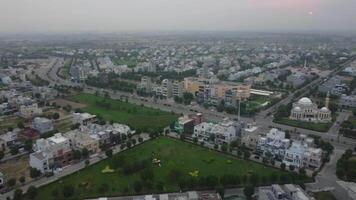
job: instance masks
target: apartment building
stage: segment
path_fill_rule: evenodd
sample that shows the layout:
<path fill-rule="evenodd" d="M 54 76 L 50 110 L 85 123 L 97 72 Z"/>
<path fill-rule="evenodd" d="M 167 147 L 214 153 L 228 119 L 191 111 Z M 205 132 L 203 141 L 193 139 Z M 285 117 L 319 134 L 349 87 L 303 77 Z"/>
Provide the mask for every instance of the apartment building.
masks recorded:
<path fill-rule="evenodd" d="M 53 125 L 52 120 L 50 120 L 46 118 L 40 117 L 36 117 L 33 122 L 33 124 L 32 124 L 34 129 L 37 130 L 40 134 L 48 132 L 53 130 Z"/>

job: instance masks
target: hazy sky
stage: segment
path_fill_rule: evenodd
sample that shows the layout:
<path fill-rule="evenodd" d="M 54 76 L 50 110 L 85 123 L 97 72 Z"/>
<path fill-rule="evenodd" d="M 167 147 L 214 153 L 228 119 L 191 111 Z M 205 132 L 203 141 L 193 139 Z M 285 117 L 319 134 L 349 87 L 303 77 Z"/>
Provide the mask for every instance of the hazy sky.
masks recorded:
<path fill-rule="evenodd" d="M 329 30 L 333 31 L 356 30 L 356 0 L 0 0 L 0 32 L 67 32 L 96 31 L 105 32 L 140 31 L 207 30 L 235 30 L 252 31 L 256 30 L 273 31 L 312 31 Z"/>

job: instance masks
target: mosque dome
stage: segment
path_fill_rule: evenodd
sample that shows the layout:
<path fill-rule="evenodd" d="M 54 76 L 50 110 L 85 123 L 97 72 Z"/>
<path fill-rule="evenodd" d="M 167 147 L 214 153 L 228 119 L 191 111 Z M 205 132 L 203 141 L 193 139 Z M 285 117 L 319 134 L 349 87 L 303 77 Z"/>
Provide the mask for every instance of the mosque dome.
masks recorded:
<path fill-rule="evenodd" d="M 301 98 L 298 102 L 298 104 L 305 105 L 312 105 L 312 101 L 308 98 L 306 97 Z"/>

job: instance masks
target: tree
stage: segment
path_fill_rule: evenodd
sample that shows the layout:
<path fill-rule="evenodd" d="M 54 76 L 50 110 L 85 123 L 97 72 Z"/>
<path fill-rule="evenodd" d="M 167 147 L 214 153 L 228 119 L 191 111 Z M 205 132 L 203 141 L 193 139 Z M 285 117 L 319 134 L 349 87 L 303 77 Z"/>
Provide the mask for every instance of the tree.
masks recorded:
<path fill-rule="evenodd" d="M 295 167 L 294 165 L 289 165 L 289 169 L 290 171 L 294 171 Z"/>
<path fill-rule="evenodd" d="M 195 144 L 198 142 L 198 138 L 196 137 L 195 138 L 194 136 L 193 141 Z"/>
<path fill-rule="evenodd" d="M 82 155 L 81 151 L 79 150 L 73 150 L 73 159 L 77 160 L 81 159 Z"/>
<path fill-rule="evenodd" d="M 133 187 L 136 193 L 137 191 L 137 193 L 140 192 L 142 189 L 142 183 L 139 181 L 135 181 L 133 185 Z"/>
<path fill-rule="evenodd" d="M 19 178 L 19 182 L 22 184 L 24 184 L 24 183 L 26 180 L 24 176 L 22 176 Z"/>
<path fill-rule="evenodd" d="M 306 171 L 305 168 L 300 168 L 299 170 L 299 174 L 304 175 L 306 175 Z"/>
<path fill-rule="evenodd" d="M 226 152 L 228 148 L 226 144 L 224 144 L 221 146 L 221 150 L 224 152 Z"/>
<path fill-rule="evenodd" d="M 52 117 L 52 118 L 56 120 L 59 119 L 60 116 L 59 113 L 54 113 Z"/>
<path fill-rule="evenodd" d="M 74 186 L 70 185 L 65 185 L 62 189 L 62 193 L 64 197 L 68 198 L 74 195 L 75 194 L 75 190 Z"/>
<path fill-rule="evenodd" d="M 284 170 L 286 169 L 286 164 L 285 163 L 281 163 L 280 166 L 281 169 Z"/>
<path fill-rule="evenodd" d="M 10 178 L 7 182 L 8 186 L 11 187 L 15 186 L 16 184 L 16 179 L 14 178 Z"/>
<path fill-rule="evenodd" d="M 89 160 L 85 160 L 85 165 L 86 167 L 89 166 L 90 162 Z"/>
<path fill-rule="evenodd" d="M 12 155 L 15 155 L 19 153 L 19 149 L 17 145 L 15 145 L 11 147 L 10 152 Z"/>
<path fill-rule="evenodd" d="M 106 156 L 110 158 L 111 158 L 113 154 L 113 150 L 111 149 L 107 149 L 105 152 Z"/>
<path fill-rule="evenodd" d="M 25 128 L 24 127 L 24 125 L 22 121 L 21 121 L 17 123 L 17 127 L 21 129 Z"/>
<path fill-rule="evenodd" d="M 248 200 L 252 199 L 252 196 L 254 193 L 255 188 L 252 186 L 246 186 L 243 190 L 244 194 Z"/>
<path fill-rule="evenodd" d="M 216 150 L 219 148 L 218 144 L 215 144 L 214 147 L 215 151 Z"/>
<path fill-rule="evenodd" d="M 138 140 L 139 143 L 142 143 L 143 142 L 143 138 L 141 137 L 139 137 Z"/>
<path fill-rule="evenodd" d="M 221 185 L 220 185 L 216 187 L 215 188 L 216 193 L 218 193 L 222 199 L 224 198 L 225 188 Z"/>
<path fill-rule="evenodd" d="M 40 176 L 41 175 L 41 171 L 37 170 L 39 169 L 34 168 L 30 168 L 30 177 L 32 178 L 36 178 Z"/>
<path fill-rule="evenodd" d="M 89 152 L 87 148 L 83 148 L 81 154 L 83 158 L 88 158 L 89 156 Z"/>
<path fill-rule="evenodd" d="M 33 147 L 32 140 L 31 139 L 27 139 L 24 144 L 24 149 L 29 152 L 33 151 L 32 150 L 32 145 Z"/>
<path fill-rule="evenodd" d="M 23 195 L 23 191 L 20 189 L 16 189 L 14 192 L 13 200 L 18 200 L 22 199 Z"/>
<path fill-rule="evenodd" d="M 127 141 L 126 144 L 127 148 L 131 148 L 132 144 L 131 141 Z"/>
<path fill-rule="evenodd" d="M 0 151 L 0 160 L 4 158 L 5 155 L 3 151 Z"/>
<path fill-rule="evenodd" d="M 137 142 L 136 139 L 132 138 L 134 139 L 131 139 L 132 144 L 135 145 L 136 145 Z"/>
<path fill-rule="evenodd" d="M 249 159 L 251 154 L 250 153 L 247 149 L 244 153 L 244 158 L 245 160 Z"/>
<path fill-rule="evenodd" d="M 38 191 L 38 190 L 35 186 L 31 185 L 28 189 L 26 193 L 26 194 L 28 197 L 28 198 L 32 200 L 35 199 L 36 195 L 37 197 Z"/>

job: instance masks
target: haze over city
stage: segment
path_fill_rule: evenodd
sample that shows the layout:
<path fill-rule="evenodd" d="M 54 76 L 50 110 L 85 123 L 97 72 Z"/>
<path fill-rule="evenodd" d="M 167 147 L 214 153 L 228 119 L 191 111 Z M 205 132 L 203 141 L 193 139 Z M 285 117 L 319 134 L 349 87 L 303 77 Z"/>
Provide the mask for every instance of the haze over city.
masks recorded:
<path fill-rule="evenodd" d="M 209 200 L 356 200 L 356 0 L 0 0 L 0 200 Z"/>
<path fill-rule="evenodd" d="M 332 31 L 337 32 L 356 31 L 356 1 L 352 0 L 178 0 L 59 0 L 1 0 L 0 5 L 0 33 L 62 32 L 114 32 L 139 31 L 249 31 L 318 32 L 325 32 Z"/>

